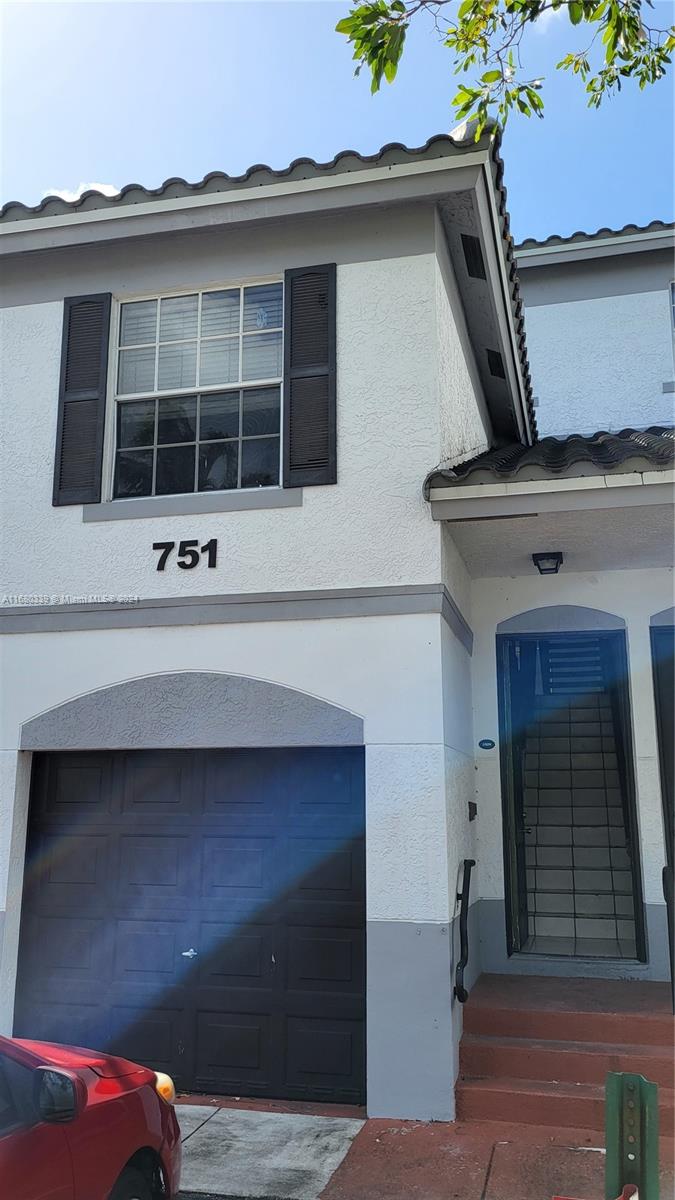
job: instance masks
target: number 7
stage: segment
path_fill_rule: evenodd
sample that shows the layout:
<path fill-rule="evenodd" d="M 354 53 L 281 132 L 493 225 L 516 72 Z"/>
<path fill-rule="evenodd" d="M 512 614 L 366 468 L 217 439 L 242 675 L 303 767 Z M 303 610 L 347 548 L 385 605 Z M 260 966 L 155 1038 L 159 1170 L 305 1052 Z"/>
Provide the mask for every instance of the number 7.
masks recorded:
<path fill-rule="evenodd" d="M 153 550 L 161 552 L 157 565 L 157 571 L 164 571 L 167 560 L 171 552 L 175 546 L 175 542 L 159 542 L 153 544 Z"/>

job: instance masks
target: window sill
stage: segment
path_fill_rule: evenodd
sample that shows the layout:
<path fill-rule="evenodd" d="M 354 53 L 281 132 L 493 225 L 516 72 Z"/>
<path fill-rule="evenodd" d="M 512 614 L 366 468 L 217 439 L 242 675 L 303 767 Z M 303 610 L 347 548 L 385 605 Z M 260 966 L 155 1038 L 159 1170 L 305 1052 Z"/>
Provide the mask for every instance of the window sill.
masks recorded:
<path fill-rule="evenodd" d="M 302 506 L 302 488 L 263 488 L 253 490 L 138 498 L 119 500 L 83 506 L 83 523 L 117 520 L 128 520 L 245 510 L 296 507 Z"/>

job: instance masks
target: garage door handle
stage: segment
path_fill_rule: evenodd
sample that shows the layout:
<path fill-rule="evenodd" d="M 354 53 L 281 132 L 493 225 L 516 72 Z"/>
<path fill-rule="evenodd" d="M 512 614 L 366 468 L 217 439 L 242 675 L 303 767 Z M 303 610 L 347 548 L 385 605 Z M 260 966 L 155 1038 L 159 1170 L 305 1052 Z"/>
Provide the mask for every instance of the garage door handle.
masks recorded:
<path fill-rule="evenodd" d="M 197 950 L 193 948 L 189 948 L 188 950 L 181 952 L 183 957 L 187 958 L 192 959 L 197 956 Z"/>

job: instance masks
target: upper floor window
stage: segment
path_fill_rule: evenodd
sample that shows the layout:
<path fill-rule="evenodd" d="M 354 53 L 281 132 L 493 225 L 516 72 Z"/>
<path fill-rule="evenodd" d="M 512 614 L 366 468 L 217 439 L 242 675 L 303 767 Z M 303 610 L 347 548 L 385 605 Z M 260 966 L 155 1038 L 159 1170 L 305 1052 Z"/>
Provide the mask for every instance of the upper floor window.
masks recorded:
<path fill-rule="evenodd" d="M 131 301 L 120 304 L 115 365 L 115 456 L 113 494 L 115 498 L 276 486 L 280 476 L 280 420 L 283 361 L 283 283 L 270 283 Z"/>

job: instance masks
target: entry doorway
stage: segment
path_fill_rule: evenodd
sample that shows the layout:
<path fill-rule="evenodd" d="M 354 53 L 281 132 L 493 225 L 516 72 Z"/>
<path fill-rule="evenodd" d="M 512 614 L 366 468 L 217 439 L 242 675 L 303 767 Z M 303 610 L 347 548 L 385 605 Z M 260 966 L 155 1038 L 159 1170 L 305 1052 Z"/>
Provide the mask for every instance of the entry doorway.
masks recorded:
<path fill-rule="evenodd" d="M 508 950 L 514 952 L 582 958 L 646 959 L 631 738 L 627 656 L 624 630 L 609 631 L 501 634 L 497 643 Z"/>

